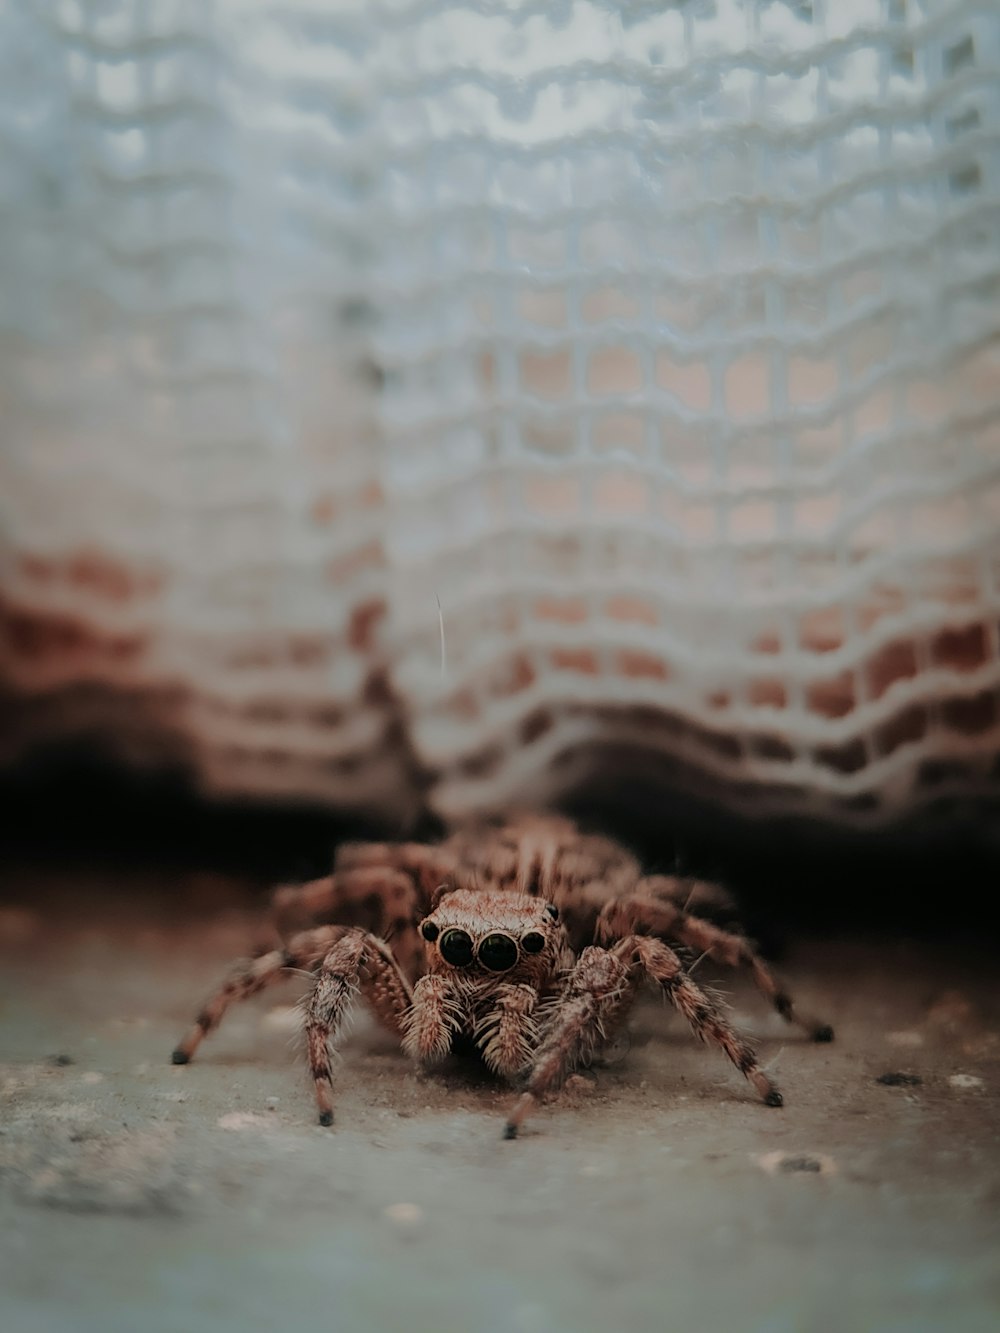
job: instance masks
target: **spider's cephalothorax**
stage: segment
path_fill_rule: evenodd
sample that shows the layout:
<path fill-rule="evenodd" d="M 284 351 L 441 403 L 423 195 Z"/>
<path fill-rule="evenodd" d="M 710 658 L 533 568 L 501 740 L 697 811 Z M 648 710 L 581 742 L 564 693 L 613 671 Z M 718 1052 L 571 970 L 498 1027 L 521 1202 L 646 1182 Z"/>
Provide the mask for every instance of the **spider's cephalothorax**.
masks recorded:
<path fill-rule="evenodd" d="M 572 953 L 556 907 L 530 895 L 492 890 L 456 889 L 441 896 L 435 911 L 421 922 L 420 933 L 425 943 L 426 970 L 415 986 L 412 1005 L 404 1021 L 404 1049 L 426 1064 L 447 1055 L 456 1037 L 470 1038 L 494 1073 L 511 1078 L 528 1067 L 538 1041 L 538 1014 L 540 1002 L 553 994 L 572 963 Z"/>
<path fill-rule="evenodd" d="M 769 1105 L 780 1105 L 782 1098 L 718 1003 L 694 983 L 667 938 L 731 966 L 746 964 L 758 987 L 787 1021 L 801 1025 L 818 1042 L 833 1039 L 830 1026 L 799 1015 L 764 963 L 743 936 L 725 931 L 688 910 L 720 898 L 714 886 L 675 877 L 645 876 L 632 856 L 611 840 L 582 835 L 568 819 L 520 814 L 501 824 L 470 827 L 441 844 L 358 844 L 341 848 L 331 876 L 275 894 L 277 924 L 288 943 L 238 967 L 198 1016 L 192 1029 L 173 1053 L 174 1063 L 185 1064 L 233 1001 L 247 997 L 297 968 L 316 973 L 307 1007 L 306 1036 L 321 1125 L 333 1123 L 331 1043 L 357 991 L 413 1058 L 428 1065 L 441 1059 L 458 1043 L 472 1046 L 495 1074 L 525 1086 L 507 1119 L 505 1134 L 511 1138 L 534 1105 L 609 1039 L 644 983 L 654 986 L 682 1013 L 700 1038 L 719 1045 Z M 308 922 L 329 922 L 291 933 Z"/>

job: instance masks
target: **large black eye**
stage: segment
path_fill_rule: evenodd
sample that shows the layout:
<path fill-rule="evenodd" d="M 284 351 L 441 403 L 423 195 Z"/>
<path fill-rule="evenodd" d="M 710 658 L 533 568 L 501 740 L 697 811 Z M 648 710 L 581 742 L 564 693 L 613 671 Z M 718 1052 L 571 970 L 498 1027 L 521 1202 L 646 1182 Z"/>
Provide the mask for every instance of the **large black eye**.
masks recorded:
<path fill-rule="evenodd" d="M 457 929 L 449 929 L 442 935 L 439 946 L 442 957 L 449 963 L 459 967 L 468 965 L 473 959 L 473 943 L 467 932 Z"/>
<path fill-rule="evenodd" d="M 478 958 L 480 963 L 489 970 L 497 972 L 506 971 L 516 964 L 518 957 L 517 945 L 511 937 L 503 934 L 491 934 L 481 941 L 478 950 Z"/>
<path fill-rule="evenodd" d="M 439 928 L 433 921 L 427 920 L 422 923 L 420 930 L 423 938 L 429 942 L 433 942 L 438 936 L 439 932 Z"/>
<path fill-rule="evenodd" d="M 522 937 L 521 942 L 521 946 L 525 953 L 530 954 L 538 954 L 545 948 L 545 941 L 544 937 L 541 933 L 532 931 Z"/>

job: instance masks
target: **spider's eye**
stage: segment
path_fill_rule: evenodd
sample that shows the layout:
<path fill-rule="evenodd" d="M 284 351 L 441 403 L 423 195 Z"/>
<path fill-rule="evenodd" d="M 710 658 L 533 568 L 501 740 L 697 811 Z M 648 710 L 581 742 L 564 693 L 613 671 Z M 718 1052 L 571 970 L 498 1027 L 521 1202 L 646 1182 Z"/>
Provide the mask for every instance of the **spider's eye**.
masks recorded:
<path fill-rule="evenodd" d="M 521 940 L 521 946 L 526 954 L 538 954 L 545 948 L 545 940 L 543 934 L 533 931 L 524 935 Z"/>
<path fill-rule="evenodd" d="M 490 935 L 483 939 L 478 948 L 478 958 L 480 963 L 489 970 L 497 972 L 506 971 L 516 964 L 518 957 L 518 948 L 514 940 L 509 936 L 497 933 Z"/>
<path fill-rule="evenodd" d="M 439 932 L 439 928 L 434 922 L 427 920 L 422 923 L 420 930 L 423 937 L 426 941 L 431 942 L 437 939 Z"/>
<path fill-rule="evenodd" d="M 448 929 L 441 937 L 439 948 L 442 956 L 446 962 L 454 966 L 467 966 L 473 959 L 473 945 L 471 937 L 465 931 L 457 929 Z"/>
<path fill-rule="evenodd" d="M 553 904 L 548 904 L 545 909 L 548 916 L 554 921 L 559 920 L 559 908 Z"/>

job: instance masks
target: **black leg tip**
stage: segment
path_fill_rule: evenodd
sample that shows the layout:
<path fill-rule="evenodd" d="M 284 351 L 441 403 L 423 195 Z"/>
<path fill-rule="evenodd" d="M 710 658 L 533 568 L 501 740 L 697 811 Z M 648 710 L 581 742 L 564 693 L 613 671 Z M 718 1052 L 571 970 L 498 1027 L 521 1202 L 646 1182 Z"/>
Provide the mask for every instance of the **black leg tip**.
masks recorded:
<path fill-rule="evenodd" d="M 503 1135 L 503 1140 L 513 1140 L 517 1138 L 518 1134 L 518 1129 L 516 1125 L 512 1123 L 507 1123 L 504 1128 Z"/>
<path fill-rule="evenodd" d="M 834 1039 L 834 1029 L 829 1025 L 823 1025 L 814 1030 L 813 1036 L 813 1040 L 818 1043 L 831 1043 Z"/>
<path fill-rule="evenodd" d="M 772 1089 L 764 1099 L 766 1105 L 773 1107 L 781 1107 L 785 1104 L 782 1094 L 776 1089 Z"/>
<path fill-rule="evenodd" d="M 334 1116 L 333 1112 L 329 1110 L 325 1110 L 320 1113 L 318 1119 L 318 1123 L 324 1127 L 328 1127 L 332 1125 L 334 1121 Z"/>
<path fill-rule="evenodd" d="M 187 1053 L 180 1049 L 176 1049 L 172 1052 L 171 1059 L 171 1063 L 175 1065 L 184 1065 L 189 1063 L 190 1058 Z"/>

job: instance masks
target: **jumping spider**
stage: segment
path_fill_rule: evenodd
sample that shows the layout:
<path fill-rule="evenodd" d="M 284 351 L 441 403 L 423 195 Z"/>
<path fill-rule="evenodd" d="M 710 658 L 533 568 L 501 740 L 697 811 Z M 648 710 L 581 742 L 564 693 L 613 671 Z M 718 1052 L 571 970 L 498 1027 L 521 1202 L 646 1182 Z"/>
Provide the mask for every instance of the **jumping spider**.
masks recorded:
<path fill-rule="evenodd" d="M 717 1043 L 769 1106 L 781 1106 L 783 1097 L 758 1065 L 751 1045 L 734 1030 L 721 1006 L 696 984 L 666 939 L 730 966 L 747 965 L 758 988 L 783 1018 L 802 1027 L 816 1042 L 833 1040 L 830 1026 L 797 1014 L 792 1002 L 747 940 L 687 911 L 689 904 L 711 906 L 719 891 L 701 882 L 643 874 L 637 861 L 614 841 L 584 834 L 562 817 L 521 814 L 501 824 L 464 829 L 437 846 L 418 844 L 352 844 L 339 849 L 331 876 L 299 886 L 282 888 L 274 894 L 275 922 L 286 944 L 237 967 L 205 1007 L 171 1058 L 184 1065 L 230 1006 L 301 968 L 316 974 L 306 1009 L 307 1048 L 321 1125 L 333 1124 L 331 1044 L 358 990 L 379 1020 L 399 1038 L 406 1053 L 425 1066 L 441 1060 L 458 1044 L 471 1044 L 492 1072 L 523 1087 L 506 1120 L 505 1137 L 514 1138 L 527 1115 L 576 1068 L 592 1057 L 622 1022 L 643 983 L 651 983 L 681 1012 L 701 1040 Z"/>

